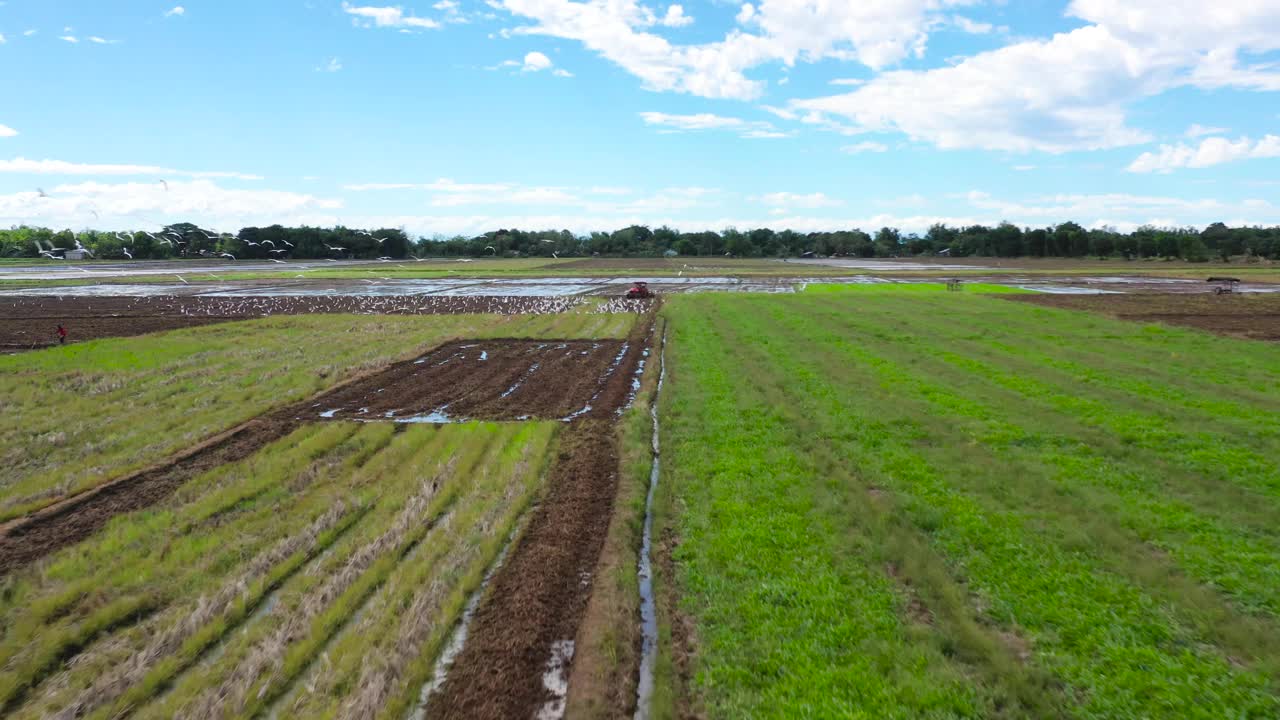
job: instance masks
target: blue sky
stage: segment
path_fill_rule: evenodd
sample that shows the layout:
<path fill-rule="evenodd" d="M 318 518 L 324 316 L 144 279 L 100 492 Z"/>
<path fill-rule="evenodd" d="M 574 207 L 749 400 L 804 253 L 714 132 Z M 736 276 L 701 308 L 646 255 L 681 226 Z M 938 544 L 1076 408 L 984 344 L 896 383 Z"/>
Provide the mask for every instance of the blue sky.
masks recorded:
<path fill-rule="evenodd" d="M 800 0 L 645 2 L 632 0 L 429 0 L 392 5 L 326 0 L 116 0 L 6 0 L 0 14 L 0 226 L 27 223 L 60 227 L 143 228 L 186 219 L 223 231 L 254 223 L 388 225 L 427 235 L 477 232 L 501 227 L 611 229 L 635 222 L 694 230 L 767 225 L 809 230 L 890 225 L 920 231 L 933 222 L 1044 225 L 1070 220 L 1128 230 L 1139 225 L 1280 224 L 1280 5 L 1266 0 L 864 0 Z"/>

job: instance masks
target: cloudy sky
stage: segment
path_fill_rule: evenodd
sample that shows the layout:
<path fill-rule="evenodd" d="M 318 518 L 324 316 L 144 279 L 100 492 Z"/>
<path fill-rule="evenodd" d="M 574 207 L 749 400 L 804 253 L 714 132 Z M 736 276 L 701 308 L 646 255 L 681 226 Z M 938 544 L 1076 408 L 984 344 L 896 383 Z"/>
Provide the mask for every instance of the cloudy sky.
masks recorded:
<path fill-rule="evenodd" d="M 8 0 L 0 3 L 0 226 L 27 223 L 59 227 L 143 228 L 186 219 L 223 231 L 254 223 L 389 225 L 424 234 L 472 233 L 501 227 L 611 229 L 635 222 L 694 230 L 767 225 L 805 230 L 892 225 L 920 231 L 935 221 L 1041 225 L 1070 220 L 1128 230 L 1138 225 L 1280 224 L 1280 1 L 1252 0 L 688 0 L 679 4 L 633 0 L 426 0 L 391 6 L 329 0 L 183 0 L 181 5 L 143 0 Z"/>

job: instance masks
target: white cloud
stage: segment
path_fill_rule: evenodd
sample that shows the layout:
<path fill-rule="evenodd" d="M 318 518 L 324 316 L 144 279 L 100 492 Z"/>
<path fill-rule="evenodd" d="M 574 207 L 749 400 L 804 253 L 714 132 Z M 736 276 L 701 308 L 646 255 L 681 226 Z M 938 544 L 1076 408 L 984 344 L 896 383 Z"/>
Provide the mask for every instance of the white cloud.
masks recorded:
<path fill-rule="evenodd" d="M 19 134 L 16 130 L 6 125 L 0 124 L 0 138 L 5 138 L 14 137 Z"/>
<path fill-rule="evenodd" d="M 1197 123 L 1191 125 L 1184 133 L 1186 137 L 1193 138 L 1197 138 L 1209 135 L 1220 135 L 1230 131 L 1226 128 L 1205 126 Z"/>
<path fill-rule="evenodd" d="M 676 115 L 657 112 L 641 112 L 640 115 L 646 124 L 651 125 L 670 127 L 680 130 L 696 130 L 736 128 L 746 125 L 746 121 L 738 118 L 724 117 L 708 113 L 685 115 Z"/>
<path fill-rule="evenodd" d="M 828 84 L 835 86 L 860 86 L 865 84 L 867 80 L 854 78 L 837 78 L 830 80 Z"/>
<path fill-rule="evenodd" d="M 795 113 L 787 109 L 768 105 L 761 105 L 760 108 L 780 118 L 787 120 L 796 120 L 800 117 Z"/>
<path fill-rule="evenodd" d="M 333 73 L 344 69 L 339 57 L 331 57 L 328 62 L 321 66 L 317 67 L 317 71 Z"/>
<path fill-rule="evenodd" d="M 3 33 L 0 33 L 0 44 L 3 44 L 7 42 L 7 41 Z"/>
<path fill-rule="evenodd" d="M 729 130 L 738 132 L 742 138 L 757 139 L 764 139 L 790 137 L 789 133 L 781 132 L 770 123 L 759 121 L 749 121 L 739 118 L 721 116 L 709 113 L 704 113 L 685 115 L 670 114 L 659 112 L 641 112 L 640 116 L 646 125 L 665 128 L 664 132 L 681 132 L 711 130 Z"/>
<path fill-rule="evenodd" d="M 1017 165 L 1013 166 L 1013 170 L 1020 172 L 1026 172 L 1036 170 L 1038 166 L 1032 165 Z"/>
<path fill-rule="evenodd" d="M 873 153 L 883 153 L 888 151 L 888 146 L 878 142 L 866 141 L 844 146 L 840 148 L 841 152 L 848 154 L 857 154 L 870 152 Z"/>
<path fill-rule="evenodd" d="M 1127 107 L 1144 98 L 1187 84 L 1208 88 L 1228 86 L 1256 90 L 1280 90 L 1280 73 L 1274 66 L 1241 64 L 1240 56 L 1280 50 L 1280 3 L 1249 0 L 1209 3 L 1198 0 L 1073 0 L 1067 13 L 1088 24 L 1045 40 L 1027 40 L 958 60 L 953 67 L 883 73 L 852 93 L 796 102 L 798 108 L 843 118 L 866 130 L 895 130 L 942 148 L 978 148 L 994 150 L 1059 152 L 1113 148 L 1149 141 L 1149 135 L 1126 124 Z"/>
<path fill-rule="evenodd" d="M 996 30 L 995 26 L 989 23 L 977 22 L 963 16 L 955 15 L 950 18 L 950 24 L 963 32 L 971 34 L 989 34 Z"/>
<path fill-rule="evenodd" d="M 534 22 L 514 29 L 512 33 L 546 35 L 578 41 L 640 79 L 647 89 L 691 94 L 710 98 L 755 99 L 763 93 L 764 83 L 746 77 L 745 71 L 767 62 L 816 62 L 823 59 L 856 60 L 872 68 L 880 69 L 910 57 L 922 57 L 930 27 L 938 21 L 940 11 L 950 6 L 970 4 L 979 0 L 879 0 L 875 2 L 830 2 L 826 0 L 763 0 L 757 5 L 742 5 L 737 16 L 738 24 L 755 32 L 733 29 L 721 41 L 679 46 L 646 29 L 685 18 L 683 7 L 672 5 L 661 19 L 637 0 L 491 0 L 491 4 Z"/>
<path fill-rule="evenodd" d="M 63 35 L 58 38 L 69 43 L 75 44 L 79 42 L 78 38 L 74 36 L 67 35 Z"/>
<path fill-rule="evenodd" d="M 36 35 L 38 31 L 35 29 L 29 29 L 23 32 L 24 37 L 30 37 Z"/>
<path fill-rule="evenodd" d="M 63 227 L 83 224 L 110 229 L 137 227 L 162 222 L 189 220 L 209 227 L 230 228 L 279 222 L 296 223 L 310 213 L 329 212 L 343 208 L 342 200 L 282 191 L 230 189 L 221 187 L 210 180 L 168 181 L 167 188 L 157 183 L 129 183 L 109 184 L 96 182 L 62 185 L 50 189 L 44 198 L 34 190 L 0 196 L 0 223 L 35 223 Z"/>
<path fill-rule="evenodd" d="M 765 205 L 775 207 L 793 207 L 809 209 L 835 207 L 845 204 L 840 201 L 832 198 L 820 192 L 809 194 L 799 194 L 787 192 L 777 192 L 760 196 L 757 200 Z"/>
<path fill-rule="evenodd" d="M 195 171 L 185 171 L 154 166 L 119 164 L 95 164 L 75 163 L 57 160 L 30 160 L 19 157 L 12 160 L 0 160 L 0 173 L 51 175 L 114 176 L 154 175 L 159 176 L 201 178 L 225 178 L 245 180 L 262 180 L 260 176 L 234 172 Z"/>
<path fill-rule="evenodd" d="M 164 18 L 165 17 L 184 16 L 186 11 L 183 6 L 179 5 L 163 13 Z"/>
<path fill-rule="evenodd" d="M 368 26 L 407 29 L 436 29 L 441 27 L 440 23 L 434 20 L 413 15 L 412 12 L 406 14 L 402 7 L 394 6 L 354 6 L 344 0 L 342 7 L 345 13 L 353 16 L 356 22 L 364 22 Z"/>
<path fill-rule="evenodd" d="M 403 227 L 412 234 L 473 234 L 503 227 L 566 229 L 578 233 L 622 227 L 630 224 L 663 225 L 686 231 L 763 227 L 788 228 L 802 232 L 889 226 L 908 232 L 923 232 L 935 222 L 959 226 L 978 224 L 994 225 L 1004 219 L 1022 226 L 1041 226 L 1073 219 L 1088 227 L 1113 226 L 1125 232 L 1147 223 L 1164 226 L 1204 225 L 1220 220 L 1236 225 L 1280 223 L 1280 206 L 1261 198 L 1232 201 L 1109 194 L 1069 194 L 1042 196 L 1020 201 L 1000 199 L 979 191 L 962 194 L 956 211 L 928 214 L 806 215 L 801 202 L 827 207 L 821 194 L 780 194 L 790 205 L 758 205 L 771 210 L 761 216 L 717 214 L 716 209 L 723 192 L 705 187 L 670 187 L 621 202 L 601 202 L 588 196 L 569 203 L 576 191 L 568 188 L 534 188 L 503 184 L 466 184 L 443 180 L 411 187 L 441 187 L 464 194 L 473 188 L 499 187 L 543 205 L 542 198 L 560 192 L 562 212 L 521 212 L 502 195 L 493 195 L 491 205 L 470 213 L 379 215 L 352 211 L 341 198 L 268 190 L 239 190 L 223 188 L 208 180 L 169 182 L 167 191 L 159 183 L 83 183 L 53 187 L 45 198 L 33 190 L 0 196 L 0 225 L 26 223 L 58 227 L 91 226 L 104 229 L 134 229 L 185 220 L 210 228 L 233 230 L 243 226 L 268 224 L 369 227 Z M 921 206 L 918 198 L 886 201 L 888 205 Z M 608 195 L 593 188 L 580 194 Z M 469 206 L 465 201 L 451 207 Z"/>
<path fill-rule="evenodd" d="M 573 73 L 567 70 L 560 68 L 556 68 L 558 69 L 553 70 L 553 75 L 557 77 L 561 77 L 568 78 L 574 77 Z"/>
<path fill-rule="evenodd" d="M 631 193 L 630 189 L 605 187 L 582 188 L 522 185 L 511 183 L 460 183 L 450 179 L 440 179 L 430 183 L 375 183 L 346 185 L 344 189 L 350 191 L 388 191 L 419 190 L 428 192 L 427 206 L 439 208 L 474 206 L 502 207 L 515 206 L 557 206 L 574 207 L 589 213 L 641 214 L 696 207 L 719 192 L 708 188 L 667 188 L 648 196 L 626 199 Z"/>
<path fill-rule="evenodd" d="M 1280 136 L 1268 135 L 1256 142 L 1245 136 L 1234 141 L 1219 137 L 1206 138 L 1197 147 L 1183 144 L 1161 146 L 1159 152 L 1146 152 L 1139 156 L 1127 169 L 1132 173 L 1168 173 L 1180 168 L 1203 168 L 1246 159 L 1280 158 Z"/>
<path fill-rule="evenodd" d="M 1147 134 L 1126 126 L 1123 106 L 1144 83 L 1148 68 L 1142 57 L 1130 55 L 1127 47 L 1103 28 L 1088 27 L 1055 36 L 1050 40 L 1025 42 L 970 57 L 953 66 L 924 71 L 886 72 L 849 94 L 793 102 L 796 108 L 849 119 L 861 130 L 898 130 L 917 140 L 929 142 L 945 149 L 977 147 L 992 150 L 1065 152 L 1070 150 L 1111 148 L 1148 141 Z"/>
<path fill-rule="evenodd" d="M 345 185 L 343 189 L 351 191 L 419 190 L 425 190 L 435 192 L 472 193 L 489 192 L 505 192 L 513 186 L 506 184 L 463 184 L 447 178 L 442 178 L 433 182 L 427 183 L 373 183 Z"/>
<path fill-rule="evenodd" d="M 97 36 L 91 36 L 87 37 L 88 42 L 89 41 L 96 44 L 112 44 L 113 42 Z"/>
<path fill-rule="evenodd" d="M 551 68 L 554 64 L 546 55 L 540 52 L 534 51 L 526 54 L 523 61 L 522 70 L 525 72 L 535 72 Z"/>
<path fill-rule="evenodd" d="M 684 10 L 682 6 L 678 4 L 673 4 L 669 6 L 665 15 L 659 23 L 666 27 L 676 28 L 683 27 L 690 25 L 694 22 L 694 18 L 684 14 Z"/>

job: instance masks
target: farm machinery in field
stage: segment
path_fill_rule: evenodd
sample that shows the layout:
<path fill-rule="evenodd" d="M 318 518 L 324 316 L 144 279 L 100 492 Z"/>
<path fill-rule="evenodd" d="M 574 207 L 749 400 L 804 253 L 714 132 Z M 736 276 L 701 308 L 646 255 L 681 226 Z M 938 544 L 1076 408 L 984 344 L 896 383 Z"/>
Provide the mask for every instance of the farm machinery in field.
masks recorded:
<path fill-rule="evenodd" d="M 639 281 L 635 281 L 625 294 L 626 299 L 649 299 L 655 297 L 654 293 L 648 287 L 647 282 Z"/>

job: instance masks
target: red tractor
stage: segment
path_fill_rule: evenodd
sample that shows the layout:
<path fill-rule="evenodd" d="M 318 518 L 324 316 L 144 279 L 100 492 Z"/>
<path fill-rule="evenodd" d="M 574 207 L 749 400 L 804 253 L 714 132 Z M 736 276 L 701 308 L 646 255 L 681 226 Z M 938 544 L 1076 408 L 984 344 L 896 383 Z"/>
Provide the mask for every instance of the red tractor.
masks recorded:
<path fill-rule="evenodd" d="M 627 292 L 625 297 L 628 299 L 645 299 L 654 298 L 654 293 L 648 287 L 647 282 L 636 281 Z"/>

